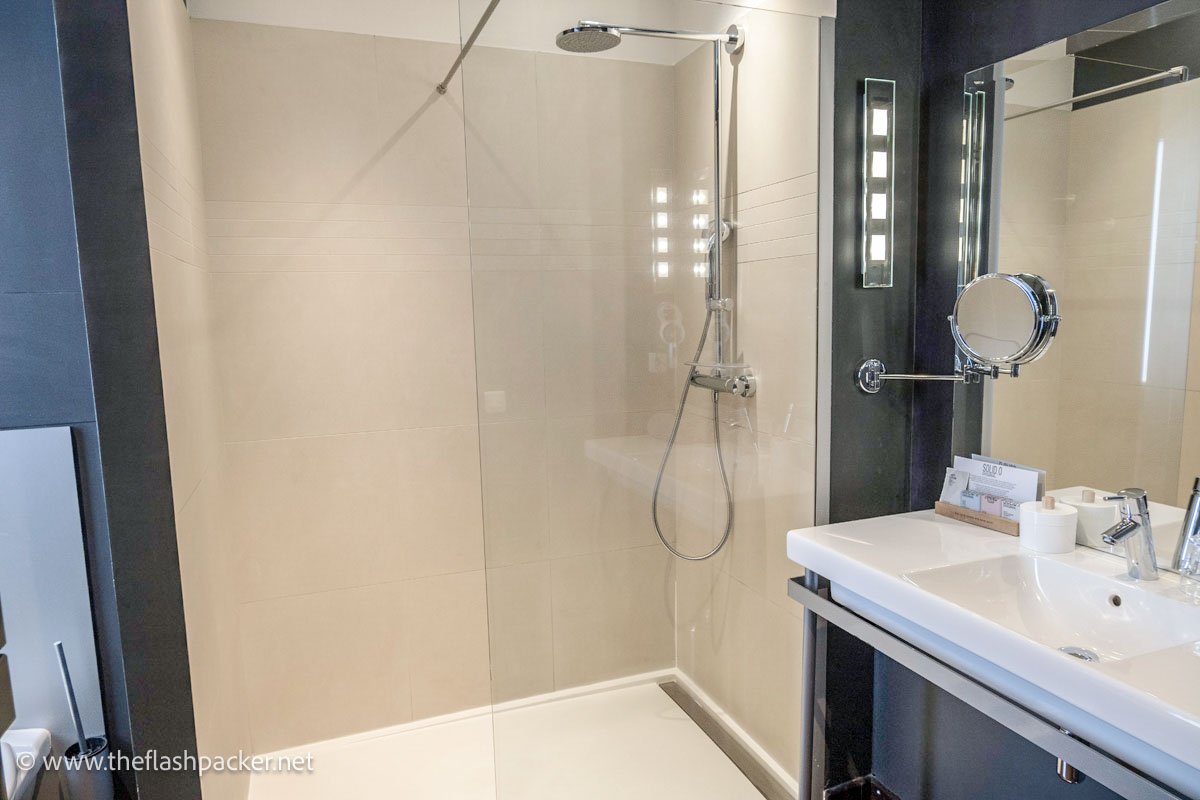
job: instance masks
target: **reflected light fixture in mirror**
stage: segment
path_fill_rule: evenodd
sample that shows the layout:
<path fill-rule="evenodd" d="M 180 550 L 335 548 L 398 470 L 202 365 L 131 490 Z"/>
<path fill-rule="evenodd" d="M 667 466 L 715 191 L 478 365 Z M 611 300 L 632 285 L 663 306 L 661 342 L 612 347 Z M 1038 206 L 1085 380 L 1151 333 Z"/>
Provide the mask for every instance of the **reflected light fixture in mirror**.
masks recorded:
<path fill-rule="evenodd" d="M 975 278 L 986 273 L 982 243 L 984 236 L 983 226 L 987 212 L 986 199 L 988 171 L 985 164 L 987 156 L 987 116 L 989 112 L 988 92 L 993 90 L 989 82 L 982 80 L 964 93 L 964 106 L 961 168 L 960 172 L 961 190 L 959 213 L 959 266 L 958 287 L 960 291 Z"/>
<path fill-rule="evenodd" d="M 862 176 L 862 199 L 860 211 L 862 219 L 862 256 L 861 275 L 864 288 L 885 288 L 893 286 L 894 192 L 895 81 L 869 78 L 864 81 L 862 132 L 863 139 Z"/>

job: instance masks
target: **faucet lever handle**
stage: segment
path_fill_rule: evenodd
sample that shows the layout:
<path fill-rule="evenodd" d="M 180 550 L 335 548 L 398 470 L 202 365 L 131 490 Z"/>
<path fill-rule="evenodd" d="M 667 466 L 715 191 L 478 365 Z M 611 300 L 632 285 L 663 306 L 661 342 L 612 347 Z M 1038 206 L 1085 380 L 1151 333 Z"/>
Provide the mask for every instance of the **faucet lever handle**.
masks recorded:
<path fill-rule="evenodd" d="M 1123 502 L 1123 509 L 1126 516 L 1131 518 L 1135 513 L 1147 518 L 1149 514 L 1148 501 L 1148 493 L 1142 488 L 1126 488 L 1114 495 L 1103 497 L 1107 501 L 1114 501 L 1118 500 Z"/>

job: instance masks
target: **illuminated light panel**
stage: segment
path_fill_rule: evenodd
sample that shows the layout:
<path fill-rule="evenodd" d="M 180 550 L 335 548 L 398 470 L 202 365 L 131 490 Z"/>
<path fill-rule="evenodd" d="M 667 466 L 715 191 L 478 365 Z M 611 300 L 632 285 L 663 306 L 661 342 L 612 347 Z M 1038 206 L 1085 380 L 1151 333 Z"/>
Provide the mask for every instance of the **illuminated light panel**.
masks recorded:
<path fill-rule="evenodd" d="M 880 234 L 873 234 L 870 238 L 869 258 L 873 261 L 885 261 L 887 256 L 887 236 Z"/>
<path fill-rule="evenodd" d="M 871 123 L 872 136 L 887 136 L 889 132 L 889 113 L 887 109 L 877 108 L 872 110 Z"/>
<path fill-rule="evenodd" d="M 871 154 L 871 177 L 876 178 L 886 178 L 888 175 L 888 154 L 883 151 L 876 151 Z"/>
<path fill-rule="evenodd" d="M 870 207 L 870 211 L 872 219 L 883 220 L 887 218 L 888 210 L 888 199 L 886 193 L 875 193 L 871 195 Z"/>
<path fill-rule="evenodd" d="M 861 193 L 859 198 L 858 219 L 861 225 L 860 252 L 860 274 L 862 288 L 887 288 L 893 286 L 893 241 L 896 207 L 894 190 L 895 132 L 897 123 L 896 84 L 891 79 L 867 78 L 863 82 L 862 104 L 860 108 L 860 159 Z"/>

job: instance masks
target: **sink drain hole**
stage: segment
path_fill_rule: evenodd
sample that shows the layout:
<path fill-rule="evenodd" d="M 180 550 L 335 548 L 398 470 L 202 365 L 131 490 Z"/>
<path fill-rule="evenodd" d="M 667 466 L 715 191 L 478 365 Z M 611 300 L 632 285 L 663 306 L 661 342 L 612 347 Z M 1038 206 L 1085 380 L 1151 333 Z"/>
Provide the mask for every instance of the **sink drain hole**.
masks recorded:
<path fill-rule="evenodd" d="M 1109 603 L 1114 607 L 1120 607 L 1123 601 L 1120 595 L 1114 594 L 1108 598 Z"/>
<path fill-rule="evenodd" d="M 1099 662 L 1100 658 L 1098 654 L 1091 650 L 1074 646 L 1064 646 L 1057 649 L 1071 656 L 1087 662 Z"/>

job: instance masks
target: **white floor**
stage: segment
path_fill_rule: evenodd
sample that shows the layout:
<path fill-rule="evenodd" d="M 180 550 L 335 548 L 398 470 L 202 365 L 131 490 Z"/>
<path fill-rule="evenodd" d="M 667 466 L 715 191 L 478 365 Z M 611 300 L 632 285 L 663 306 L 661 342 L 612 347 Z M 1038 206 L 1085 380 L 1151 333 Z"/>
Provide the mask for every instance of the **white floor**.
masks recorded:
<path fill-rule="evenodd" d="M 290 751 L 313 753 L 314 772 L 308 775 L 254 775 L 249 800 L 311 800 L 331 798 L 402 798 L 408 800 L 560 800 L 566 796 L 575 800 L 763 800 L 747 779 L 656 684 L 644 684 L 490 713 L 479 713 L 444 722 L 371 737 L 354 737 Z"/>

